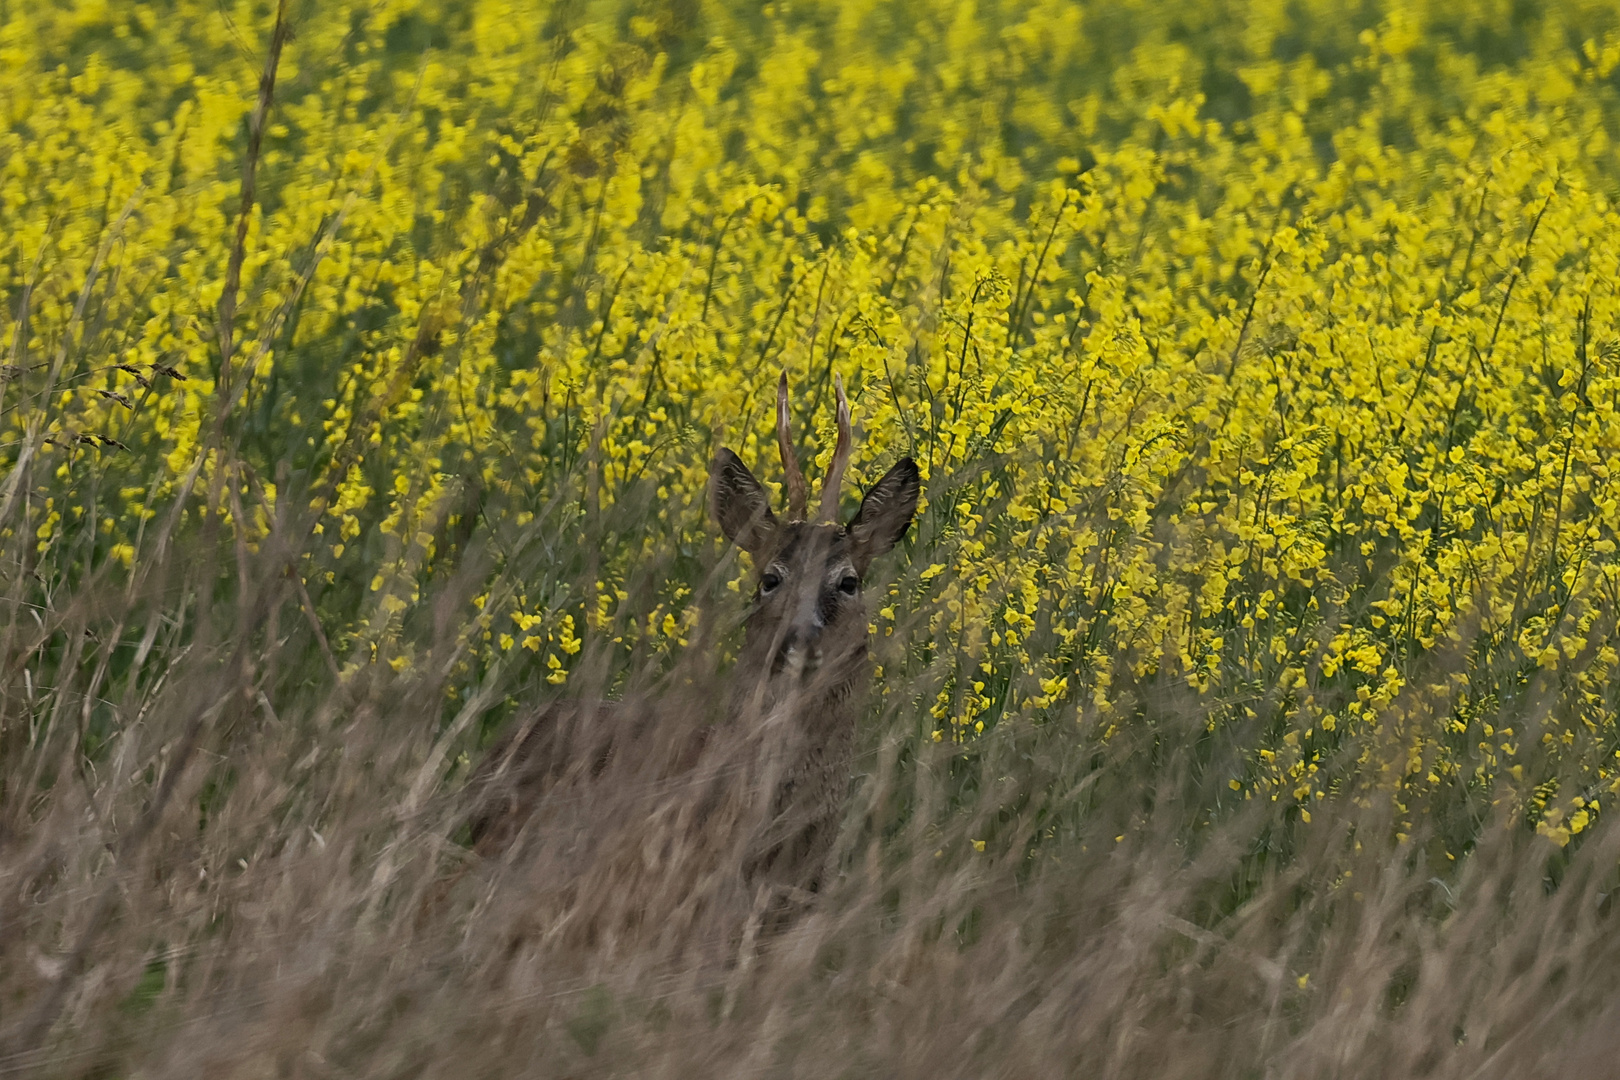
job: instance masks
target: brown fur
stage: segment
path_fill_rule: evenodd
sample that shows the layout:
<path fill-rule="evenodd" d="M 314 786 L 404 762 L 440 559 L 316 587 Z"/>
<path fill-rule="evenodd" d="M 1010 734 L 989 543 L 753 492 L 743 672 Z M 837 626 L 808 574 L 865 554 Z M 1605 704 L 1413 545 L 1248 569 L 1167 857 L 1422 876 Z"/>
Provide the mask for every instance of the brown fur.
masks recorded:
<path fill-rule="evenodd" d="M 471 821 L 475 850 L 485 858 L 508 853 L 524 834 L 543 829 L 554 846 L 560 833 L 588 836 L 573 863 L 583 873 L 658 885 L 617 892 L 660 896 L 668 911 L 603 913 L 588 932 L 592 940 L 663 919 L 693 917 L 694 898 L 718 873 L 751 897 L 763 889 L 801 897 L 819 890 L 847 796 L 857 719 L 869 686 L 868 621 L 860 580 L 876 556 L 890 549 L 907 531 L 920 492 L 919 474 L 911 459 L 902 459 L 867 493 L 857 514 L 845 525 L 777 520 L 763 488 L 731 450 L 721 449 L 711 472 L 711 509 L 725 536 L 755 559 L 755 585 L 739 658 L 724 687 L 688 688 L 689 701 L 639 700 L 615 703 L 559 702 L 537 710 L 514 725 L 477 766 L 469 787 L 476 801 Z M 666 722 L 670 715 L 702 715 L 707 701 L 725 701 L 724 715 L 697 726 Z M 613 791 L 611 813 L 597 794 Z"/>

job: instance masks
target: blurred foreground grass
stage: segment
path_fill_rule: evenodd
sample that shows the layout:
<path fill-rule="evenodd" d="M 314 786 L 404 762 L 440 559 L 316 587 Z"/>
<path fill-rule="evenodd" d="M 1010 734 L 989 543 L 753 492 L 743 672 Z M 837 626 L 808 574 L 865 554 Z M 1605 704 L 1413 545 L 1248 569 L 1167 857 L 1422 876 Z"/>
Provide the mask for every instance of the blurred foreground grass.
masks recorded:
<path fill-rule="evenodd" d="M 0 10 L 0 349 L 0 544 L 0 1074 L 691 1074 L 1520 1075 L 1612 1061 L 1616 844 L 1602 817 L 1617 788 L 1617 496 L 1608 486 L 1620 387 L 1618 16 L 1605 4 L 913 3 L 896 4 L 20 4 Z M 701 508 L 708 457 L 723 440 L 760 465 L 771 459 L 770 390 L 784 368 L 819 465 L 831 455 L 831 373 L 852 389 L 863 485 L 905 453 L 924 467 L 926 510 L 873 593 L 878 680 L 839 854 L 842 877 L 811 917 L 773 944 L 730 1017 L 716 1006 L 726 972 L 676 941 L 638 949 L 534 934 L 534 912 L 588 909 L 591 851 L 561 845 L 439 885 L 464 867 L 454 795 L 470 760 L 514 710 L 551 697 L 644 693 L 683 664 L 724 668 L 746 569 L 725 557 Z M 653 792 L 627 789 L 601 815 L 599 845 L 634 844 Z"/>

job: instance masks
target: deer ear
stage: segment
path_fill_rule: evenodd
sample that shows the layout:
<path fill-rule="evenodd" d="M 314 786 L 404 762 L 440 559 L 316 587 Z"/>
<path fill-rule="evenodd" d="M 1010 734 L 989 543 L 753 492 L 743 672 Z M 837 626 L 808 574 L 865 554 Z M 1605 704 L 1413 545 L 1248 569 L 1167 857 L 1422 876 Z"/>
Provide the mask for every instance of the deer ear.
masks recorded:
<path fill-rule="evenodd" d="M 770 508 L 768 494 L 736 454 L 729 449 L 721 448 L 712 465 L 710 479 L 710 510 L 726 538 L 742 550 L 756 554 L 769 544 L 777 528 L 777 521 Z"/>
<path fill-rule="evenodd" d="M 863 574 L 874 558 L 890 550 L 906 533 L 914 515 L 920 494 L 920 476 L 916 463 L 909 456 L 896 463 L 866 494 L 857 513 L 850 523 L 847 530 L 853 544 L 853 559 L 858 573 Z"/>

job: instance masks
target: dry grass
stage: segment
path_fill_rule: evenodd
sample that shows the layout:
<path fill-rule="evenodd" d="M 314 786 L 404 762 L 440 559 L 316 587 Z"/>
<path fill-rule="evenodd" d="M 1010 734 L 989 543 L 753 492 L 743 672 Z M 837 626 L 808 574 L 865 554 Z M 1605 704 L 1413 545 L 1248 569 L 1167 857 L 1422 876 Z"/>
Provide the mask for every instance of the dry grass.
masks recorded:
<path fill-rule="evenodd" d="M 259 551 L 217 548 L 244 591 L 212 605 L 194 598 L 216 571 L 206 533 L 145 568 L 127 594 L 92 580 L 67 592 L 41 621 L 13 602 L 5 648 L 1 985 L 5 1027 L 0 1074 L 25 1076 L 567 1076 L 648 1075 L 1545 1076 L 1592 1072 L 1613 1058 L 1620 943 L 1609 920 L 1620 834 L 1604 822 L 1561 850 L 1515 819 L 1478 822 L 1470 854 L 1436 863 L 1423 834 L 1397 840 L 1387 792 L 1346 788 L 1320 804 L 1309 830 L 1268 801 L 1218 807 L 1246 733 L 1209 734 L 1199 697 L 1154 683 L 1134 687 L 1140 723 L 1106 736 L 1079 713 L 1074 726 L 1002 724 L 972 748 L 931 742 L 915 701 L 932 699 L 933 664 L 892 676 L 867 721 L 833 884 L 809 911 L 749 951 L 740 945 L 748 904 L 737 882 L 747 770 L 670 768 L 670 749 L 713 720 L 708 687 L 737 611 L 714 589 L 700 640 L 671 671 L 635 673 L 587 658 L 576 684 L 663 700 L 658 727 L 594 781 L 559 782 L 523 838 L 502 860 L 477 860 L 463 844 L 465 760 L 500 722 L 503 696 L 539 702 L 542 691 L 492 681 L 448 718 L 433 678 L 365 667 L 329 686 L 313 631 L 284 567 L 298 523 L 280 519 Z M 144 622 L 153 646 L 137 660 L 84 662 L 87 644 Z M 482 562 L 473 549 L 423 609 L 455 612 Z M 438 618 L 438 658 L 454 659 L 457 627 Z M 1462 812 L 1439 803 L 1407 808 L 1421 819 Z M 1407 692 L 1444 684 L 1442 669 Z M 535 526 L 535 552 L 556 551 Z M 707 814 L 705 830 L 673 828 Z"/>

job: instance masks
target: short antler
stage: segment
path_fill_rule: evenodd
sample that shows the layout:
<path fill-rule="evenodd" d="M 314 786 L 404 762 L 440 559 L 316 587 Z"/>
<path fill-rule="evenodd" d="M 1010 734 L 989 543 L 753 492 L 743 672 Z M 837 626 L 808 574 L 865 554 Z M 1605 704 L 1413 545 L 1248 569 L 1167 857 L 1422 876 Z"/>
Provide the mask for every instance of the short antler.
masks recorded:
<path fill-rule="evenodd" d="M 837 440 L 833 458 L 822 487 L 820 515 L 823 521 L 836 524 L 838 520 L 842 479 L 852 451 L 851 413 L 840 375 L 835 374 L 834 381 L 837 405 Z"/>
<path fill-rule="evenodd" d="M 808 498 L 808 488 L 792 445 L 789 417 L 787 373 L 783 371 L 778 385 L 776 431 L 784 469 L 788 499 L 788 520 L 804 520 Z"/>

